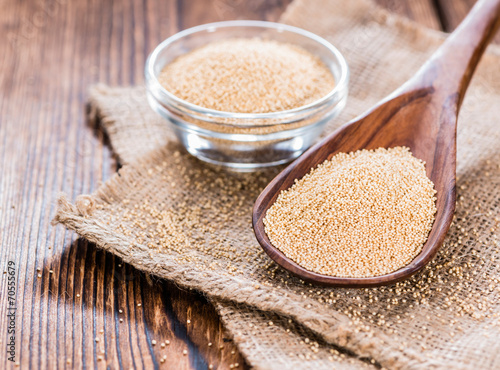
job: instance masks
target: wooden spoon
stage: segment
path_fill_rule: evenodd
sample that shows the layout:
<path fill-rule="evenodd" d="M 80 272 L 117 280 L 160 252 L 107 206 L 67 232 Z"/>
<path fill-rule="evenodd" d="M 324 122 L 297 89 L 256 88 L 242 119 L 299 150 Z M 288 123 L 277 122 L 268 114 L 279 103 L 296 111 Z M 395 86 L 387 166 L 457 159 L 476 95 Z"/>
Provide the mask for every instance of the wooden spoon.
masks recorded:
<path fill-rule="evenodd" d="M 456 197 L 456 132 L 457 116 L 467 88 L 478 62 L 500 23 L 500 0 L 480 0 L 473 8 L 466 18 L 444 43 L 410 80 L 370 110 L 346 124 L 307 151 L 271 181 L 258 198 L 253 209 L 253 226 L 258 241 L 269 256 L 281 266 L 304 280 L 325 285 L 363 287 L 389 284 L 407 278 L 425 266 L 436 254 L 449 228 L 454 214 Z M 437 211 L 434 224 L 422 251 L 409 265 L 394 272 L 382 276 L 362 278 L 345 278 L 328 276 L 309 271 L 288 258 L 271 244 L 264 230 L 263 220 L 267 211 L 275 201 L 280 192 L 292 186 L 295 179 L 301 178 L 314 167 L 340 152 L 350 152 L 362 149 L 388 148 L 396 146 L 405 146 L 410 148 L 414 156 L 426 162 L 427 176 L 435 183 Z"/>

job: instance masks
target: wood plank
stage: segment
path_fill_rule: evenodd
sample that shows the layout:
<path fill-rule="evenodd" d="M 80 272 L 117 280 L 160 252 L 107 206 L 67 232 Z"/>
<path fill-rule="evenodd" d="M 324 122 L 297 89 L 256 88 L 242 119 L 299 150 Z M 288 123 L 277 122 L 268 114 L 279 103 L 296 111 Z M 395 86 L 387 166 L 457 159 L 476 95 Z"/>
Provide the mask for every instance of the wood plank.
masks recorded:
<path fill-rule="evenodd" d="M 476 0 L 435 0 L 436 8 L 438 11 L 441 22 L 444 30 L 448 32 L 452 32 L 460 23 L 465 17 L 476 2 Z M 500 44 L 500 34 L 497 34 L 492 43 Z"/>
<path fill-rule="evenodd" d="M 244 19 L 251 19 L 271 21 L 277 21 L 286 7 L 292 0 L 269 1 L 263 0 L 244 1 L 218 0 L 208 2 L 204 0 L 186 0 L 179 2 L 180 20 L 180 28 L 189 28 L 201 24 L 225 20 Z"/>
<path fill-rule="evenodd" d="M 436 6 L 439 11 L 443 29 L 447 32 L 452 32 L 458 25 L 461 22 L 475 2 L 474 0 L 436 0 Z"/>
<path fill-rule="evenodd" d="M 399 15 L 406 17 L 421 24 L 433 29 L 441 30 L 441 26 L 437 11 L 434 5 L 434 0 L 415 0 L 411 1 L 389 0 L 376 0 L 377 3 L 388 10 Z"/>

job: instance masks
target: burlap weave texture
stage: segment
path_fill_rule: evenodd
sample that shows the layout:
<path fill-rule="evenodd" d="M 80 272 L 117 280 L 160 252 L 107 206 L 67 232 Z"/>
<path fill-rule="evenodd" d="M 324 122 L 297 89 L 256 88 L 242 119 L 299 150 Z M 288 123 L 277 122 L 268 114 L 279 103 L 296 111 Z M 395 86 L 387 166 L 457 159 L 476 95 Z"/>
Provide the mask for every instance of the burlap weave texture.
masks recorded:
<path fill-rule="evenodd" d="M 440 253 L 428 268 L 409 280 L 389 287 L 357 290 L 314 287 L 289 275 L 270 261 L 257 244 L 252 233 L 250 215 L 253 202 L 260 191 L 277 172 L 237 175 L 210 168 L 183 152 L 174 141 L 166 125 L 148 107 L 143 88 L 109 88 L 101 85 L 91 92 L 91 106 L 110 138 L 113 149 L 125 166 L 92 195 L 80 197 L 74 206 L 62 197 L 56 220 L 141 270 L 199 290 L 216 301 L 223 320 L 250 364 L 259 368 L 291 366 L 305 368 L 372 367 L 355 356 L 371 359 L 385 368 L 500 368 L 500 306 L 499 299 L 500 263 L 498 231 L 500 212 L 500 134 L 499 114 L 500 90 L 500 52 L 492 47 L 481 63 L 464 102 L 458 126 L 457 182 L 459 199 L 454 223 Z M 327 128 L 326 133 L 367 109 L 410 77 L 442 41 L 444 35 L 426 30 L 387 14 L 368 1 L 296 0 L 285 13 L 283 21 L 312 31 L 330 40 L 346 57 L 351 69 L 350 97 L 346 110 Z M 345 348 L 351 355 L 338 356 L 332 348 Z"/>

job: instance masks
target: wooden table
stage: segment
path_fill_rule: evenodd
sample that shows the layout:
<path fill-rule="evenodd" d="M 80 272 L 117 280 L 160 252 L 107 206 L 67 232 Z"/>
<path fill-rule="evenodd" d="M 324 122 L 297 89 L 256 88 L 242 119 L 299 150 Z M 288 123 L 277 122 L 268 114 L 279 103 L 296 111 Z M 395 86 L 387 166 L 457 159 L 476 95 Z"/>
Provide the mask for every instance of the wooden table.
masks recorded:
<path fill-rule="evenodd" d="M 87 87 L 96 82 L 118 85 L 140 84 L 143 80 L 143 65 L 148 54 L 160 41 L 182 29 L 208 22 L 239 18 L 277 20 L 290 1 L 259 1 L 199 0 L 180 1 L 128 0 L 101 1 L 35 0 L 0 0 L 1 51 L 0 58 L 0 261 L 4 272 L 0 288 L 0 368 L 15 367 L 5 350 L 8 343 L 8 308 L 15 306 L 15 360 L 23 368 L 54 368 L 77 367 L 206 369 L 210 364 L 216 368 L 245 367 L 244 361 L 222 327 L 213 308 L 199 294 L 180 290 L 170 283 L 151 279 L 61 227 L 50 226 L 58 193 L 65 192 L 73 199 L 79 194 L 92 192 L 116 170 L 117 165 L 102 133 L 86 124 L 85 103 Z M 472 5 L 475 0 L 377 0 L 385 7 L 435 29 L 453 30 Z M 9 306 L 8 282 L 11 272 L 15 278 L 15 301 Z"/>

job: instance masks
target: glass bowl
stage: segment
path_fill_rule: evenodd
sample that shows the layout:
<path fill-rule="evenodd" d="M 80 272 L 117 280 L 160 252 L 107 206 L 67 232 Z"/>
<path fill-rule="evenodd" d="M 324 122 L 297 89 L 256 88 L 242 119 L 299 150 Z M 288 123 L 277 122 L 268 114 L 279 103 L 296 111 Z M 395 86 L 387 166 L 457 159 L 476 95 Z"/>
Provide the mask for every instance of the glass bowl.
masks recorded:
<path fill-rule="evenodd" d="M 152 109 L 164 117 L 188 152 L 200 159 L 213 164 L 225 166 L 240 171 L 251 171 L 288 162 L 296 158 L 310 146 L 322 131 L 326 123 L 339 114 L 345 105 L 348 93 L 349 69 L 343 56 L 335 47 L 322 38 L 310 32 L 294 27 L 282 24 L 260 21 L 227 21 L 202 25 L 179 32 L 158 45 L 148 58 L 145 68 L 145 75 L 148 99 Z M 192 104 L 173 95 L 160 84 L 158 77 L 164 67 L 179 56 L 211 42 L 232 38 L 259 38 L 297 45 L 319 57 L 331 71 L 336 83 L 332 91 L 317 101 L 294 109 L 268 113 L 236 113 L 213 110 Z"/>

